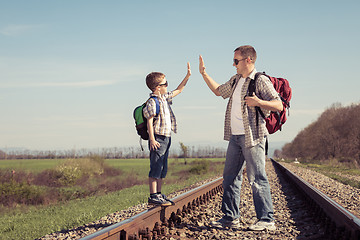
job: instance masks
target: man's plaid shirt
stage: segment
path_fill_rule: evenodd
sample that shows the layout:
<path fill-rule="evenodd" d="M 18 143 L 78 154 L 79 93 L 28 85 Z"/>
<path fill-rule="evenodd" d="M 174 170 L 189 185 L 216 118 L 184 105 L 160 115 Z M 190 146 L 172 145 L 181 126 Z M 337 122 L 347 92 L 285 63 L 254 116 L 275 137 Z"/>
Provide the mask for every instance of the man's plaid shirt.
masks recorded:
<path fill-rule="evenodd" d="M 143 113 L 145 118 L 150 118 L 150 117 L 154 116 L 153 127 L 154 125 L 154 133 L 158 135 L 161 135 L 169 137 L 171 136 L 171 131 L 167 130 L 170 129 L 176 134 L 177 130 L 177 125 L 175 116 L 170 106 L 172 104 L 173 92 L 171 91 L 161 96 L 161 97 L 151 93 L 150 96 L 157 96 L 159 101 L 160 108 L 159 115 L 155 118 L 156 112 L 156 103 L 154 99 L 152 99 L 152 98 L 148 100 L 146 105 L 143 109 Z M 169 109 L 171 122 L 166 122 L 165 119 L 165 107 L 167 107 L 167 105 Z M 170 123 L 172 127 L 169 128 Z"/>
<path fill-rule="evenodd" d="M 256 72 L 255 68 L 250 75 L 246 78 L 245 82 L 242 87 L 241 92 L 241 103 L 243 107 L 243 122 L 245 130 L 245 143 L 246 147 L 252 147 L 260 143 L 268 133 L 265 120 L 259 113 L 258 122 L 258 126 L 256 126 L 256 112 L 255 107 L 251 107 L 247 106 L 244 99 L 247 93 L 249 84 L 251 79 L 254 79 Z M 230 98 L 228 102 L 225 115 L 224 134 L 224 140 L 229 141 L 231 136 L 231 115 L 232 97 L 234 90 L 240 79 L 241 75 L 237 74 L 230 78 L 230 80 L 223 84 L 218 87 L 219 92 L 224 99 Z M 281 100 L 278 94 L 274 88 L 269 78 L 261 74 L 256 81 L 256 89 L 255 93 L 258 98 L 269 101 L 274 100 Z M 262 108 L 261 109 L 266 117 L 270 114 L 270 111 Z"/>

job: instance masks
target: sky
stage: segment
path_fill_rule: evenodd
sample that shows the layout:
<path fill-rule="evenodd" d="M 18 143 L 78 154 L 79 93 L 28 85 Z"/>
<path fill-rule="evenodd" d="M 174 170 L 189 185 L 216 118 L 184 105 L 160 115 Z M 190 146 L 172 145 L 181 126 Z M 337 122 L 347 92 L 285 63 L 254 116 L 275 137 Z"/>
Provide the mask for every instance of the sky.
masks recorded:
<path fill-rule="evenodd" d="M 256 69 L 273 76 L 288 78 L 293 92 L 289 117 L 282 131 L 271 135 L 270 142 L 277 146 L 292 141 L 299 132 L 317 119 L 320 114 L 334 103 L 345 105 L 359 102 L 359 77 L 355 70 L 360 68 L 360 14 L 360 1 L 327 1 L 323 0 L 285 1 L 256 0 L 252 1 L 187 1 L 164 1 L 66 0 L 58 1 L 36 0 L 0 0 L 0 149 L 21 148 L 32 150 L 56 150 L 139 146 L 139 137 L 136 133 L 132 115 L 134 108 L 147 100 L 150 92 L 145 83 L 145 76 L 152 71 L 164 72 L 169 83 L 168 90 L 174 90 L 186 75 L 188 61 L 191 65 L 192 75 L 183 92 L 174 99 L 172 107 L 178 122 L 178 133 L 172 135 L 172 145 L 176 147 L 181 142 L 189 146 L 226 146 L 227 142 L 223 140 L 223 129 L 225 109 L 228 100 L 217 97 L 210 91 L 198 71 L 198 60 L 200 53 L 204 59 L 207 72 L 218 84 L 226 82 L 237 72 L 232 65 L 234 49 L 242 45 L 253 45 L 257 52 Z"/>

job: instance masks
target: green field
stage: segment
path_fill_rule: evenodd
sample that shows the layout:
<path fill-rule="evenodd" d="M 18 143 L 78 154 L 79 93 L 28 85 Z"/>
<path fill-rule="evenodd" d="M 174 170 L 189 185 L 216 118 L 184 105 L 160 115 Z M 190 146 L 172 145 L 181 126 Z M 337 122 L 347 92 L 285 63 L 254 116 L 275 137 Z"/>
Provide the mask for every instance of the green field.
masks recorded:
<path fill-rule="evenodd" d="M 50 233 L 72 228 L 97 220 L 106 215 L 147 201 L 148 193 L 148 184 L 143 184 L 112 192 L 96 196 L 89 196 L 83 198 L 52 204 L 32 206 L 21 204 L 14 205 L 11 208 L 1 207 L 0 224 L 0 239 L 33 239 L 38 238 Z M 164 194 L 168 194 L 184 188 L 201 180 L 216 176 L 221 176 L 224 159 L 209 159 L 205 160 L 187 159 L 186 166 L 183 159 L 169 159 L 169 170 L 162 189 Z M 17 172 L 26 171 L 24 172 L 39 173 L 48 169 L 53 169 L 62 164 L 65 160 L 54 159 L 56 160 L 8 160 L 0 161 L 0 170 L 4 172 L 14 170 Z M 109 159 L 105 161 L 106 165 L 123 171 L 124 176 L 129 173 L 146 182 L 149 169 L 149 159 Z M 119 178 L 119 182 L 127 180 Z M 204 170 L 202 166 L 208 166 Z"/>
<path fill-rule="evenodd" d="M 43 170 L 52 168 L 61 163 L 65 159 L 23 159 L 19 160 L 0 160 L 0 169 L 7 169 L 22 170 L 32 172 L 38 172 L 43 171 Z"/>

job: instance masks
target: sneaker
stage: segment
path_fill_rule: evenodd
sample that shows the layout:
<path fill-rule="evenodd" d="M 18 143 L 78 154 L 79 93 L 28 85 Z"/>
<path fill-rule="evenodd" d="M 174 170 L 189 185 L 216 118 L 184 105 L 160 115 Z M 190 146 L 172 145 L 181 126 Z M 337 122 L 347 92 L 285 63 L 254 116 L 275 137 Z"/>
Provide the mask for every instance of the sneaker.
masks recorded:
<path fill-rule="evenodd" d="M 167 201 L 171 203 L 173 205 L 175 205 L 175 203 L 171 200 L 164 194 L 161 194 L 162 198 Z"/>
<path fill-rule="evenodd" d="M 239 219 L 231 220 L 227 220 L 223 218 L 222 218 L 217 221 L 210 222 L 213 227 L 220 228 L 224 227 L 233 228 L 240 228 L 240 223 Z"/>
<path fill-rule="evenodd" d="M 148 204 L 160 206 L 171 206 L 172 204 L 172 203 L 164 199 L 161 194 L 158 194 L 153 197 L 149 197 L 148 200 Z"/>
<path fill-rule="evenodd" d="M 262 221 L 260 220 L 254 224 L 249 226 L 249 229 L 253 231 L 261 231 L 266 229 L 269 230 L 276 230 L 276 227 L 274 221 L 269 222 L 265 221 Z"/>

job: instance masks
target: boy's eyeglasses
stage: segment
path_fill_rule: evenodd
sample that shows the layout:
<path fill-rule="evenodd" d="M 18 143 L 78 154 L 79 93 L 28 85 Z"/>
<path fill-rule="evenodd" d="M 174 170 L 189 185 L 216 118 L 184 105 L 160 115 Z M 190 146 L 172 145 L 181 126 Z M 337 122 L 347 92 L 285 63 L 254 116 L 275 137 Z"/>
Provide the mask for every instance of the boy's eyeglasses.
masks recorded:
<path fill-rule="evenodd" d="M 159 86 L 163 86 L 167 87 L 168 86 L 168 82 L 167 81 L 163 84 L 159 84 Z"/>
<path fill-rule="evenodd" d="M 239 60 L 237 59 L 233 59 L 235 65 L 238 65 L 239 62 L 247 59 L 248 58 L 244 58 Z"/>

